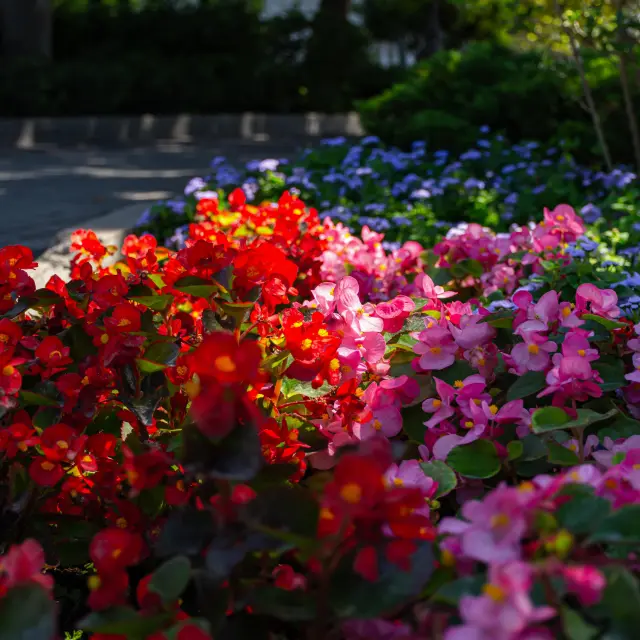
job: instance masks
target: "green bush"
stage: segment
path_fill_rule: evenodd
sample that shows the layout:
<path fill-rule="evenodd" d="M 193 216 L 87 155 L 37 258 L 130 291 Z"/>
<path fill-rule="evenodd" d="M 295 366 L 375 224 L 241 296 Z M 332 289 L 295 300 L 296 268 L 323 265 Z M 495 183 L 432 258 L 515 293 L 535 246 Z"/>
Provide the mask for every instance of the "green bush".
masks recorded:
<path fill-rule="evenodd" d="M 584 161 L 591 161 L 599 156 L 589 114 L 581 105 L 581 86 L 572 61 L 558 56 L 547 56 L 535 50 L 519 51 L 501 45 L 484 42 L 472 44 L 462 50 L 441 52 L 416 66 L 404 81 L 393 86 L 380 95 L 359 104 L 359 110 L 366 130 L 390 143 L 405 147 L 415 140 L 428 140 L 431 146 L 462 152 L 475 140 L 478 128 L 485 125 L 503 133 L 512 142 L 533 139 L 547 144 L 564 137 L 577 157 Z M 631 161 L 631 149 L 619 82 L 614 61 L 586 56 L 587 73 L 615 161 Z M 640 91 L 636 90 L 636 100 L 640 105 Z"/>
<path fill-rule="evenodd" d="M 381 68 L 370 59 L 362 29 L 349 24 L 337 37 L 335 28 L 328 34 L 324 45 L 308 35 L 312 24 L 303 14 L 297 12 L 263 21 L 244 2 L 226 0 L 217 4 L 187 11 L 169 9 L 114 13 L 102 8 L 81 12 L 58 9 L 54 15 L 54 55 L 51 63 L 17 60 L 0 64 L 0 117 L 55 116 L 155 113 L 161 114 L 260 111 L 275 113 L 314 111 L 338 112 L 352 109 L 355 100 L 374 96 L 398 79 L 397 71 Z M 331 48 L 326 46 L 327 38 L 337 40 Z"/>

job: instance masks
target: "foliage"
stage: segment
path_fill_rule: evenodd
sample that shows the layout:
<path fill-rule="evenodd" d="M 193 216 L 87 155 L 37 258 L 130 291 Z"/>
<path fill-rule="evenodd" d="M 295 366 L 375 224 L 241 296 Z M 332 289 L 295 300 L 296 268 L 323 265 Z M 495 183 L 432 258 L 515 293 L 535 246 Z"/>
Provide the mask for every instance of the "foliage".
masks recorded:
<path fill-rule="evenodd" d="M 444 51 L 415 66 L 404 81 L 395 85 L 380 95 L 360 104 L 359 109 L 365 127 L 369 133 L 380 136 L 385 142 L 407 147 L 414 140 L 427 140 L 431 146 L 459 153 L 473 144 L 478 128 L 485 125 L 498 132 L 502 132 L 512 143 L 533 139 L 549 146 L 565 138 L 579 160 L 591 161 L 599 156 L 589 114 L 581 108 L 582 88 L 573 62 L 561 54 L 550 55 L 536 49 L 522 50 L 484 42 L 471 44 L 461 50 Z M 619 124 L 626 119 L 616 61 L 586 52 L 585 57 L 586 72 L 613 156 L 619 162 L 629 161 L 633 158 L 627 130 Z M 634 85 L 635 99 L 640 98 L 638 87 Z"/>

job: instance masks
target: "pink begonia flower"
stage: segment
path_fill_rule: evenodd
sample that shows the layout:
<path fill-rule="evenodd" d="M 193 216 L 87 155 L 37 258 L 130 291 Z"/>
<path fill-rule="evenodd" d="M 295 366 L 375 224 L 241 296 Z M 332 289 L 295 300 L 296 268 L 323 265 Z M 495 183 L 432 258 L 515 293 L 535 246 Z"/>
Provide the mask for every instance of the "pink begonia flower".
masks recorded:
<path fill-rule="evenodd" d="M 400 411 L 396 406 L 389 405 L 376 408 L 371 407 L 372 415 L 371 420 L 363 423 L 354 423 L 353 432 L 356 437 L 361 440 L 366 440 L 374 437 L 381 433 L 388 438 L 395 436 L 402 430 L 402 417 Z"/>
<path fill-rule="evenodd" d="M 505 424 L 518 422 L 522 417 L 522 413 L 524 409 L 524 405 L 523 400 L 515 400 L 507 403 L 500 408 L 493 404 L 489 405 L 486 401 L 483 401 L 481 407 L 483 413 L 489 421 L 493 421 L 499 424 Z"/>
<path fill-rule="evenodd" d="M 496 291 L 503 291 L 507 294 L 511 294 L 516 289 L 518 282 L 518 277 L 514 268 L 503 263 L 501 263 L 492 267 L 490 272 L 482 274 L 481 279 L 483 287 L 483 294 L 485 297 L 490 295 Z"/>
<path fill-rule="evenodd" d="M 391 378 L 380 381 L 379 386 L 385 393 L 393 394 L 394 401 L 402 405 L 407 405 L 414 401 L 420 394 L 420 387 L 417 381 L 413 378 L 405 375 L 401 375 L 396 378 Z"/>
<path fill-rule="evenodd" d="M 553 405 L 562 406 L 563 400 L 569 398 L 580 401 L 585 401 L 590 397 L 602 397 L 602 390 L 597 383 L 602 381 L 597 372 L 592 369 L 590 364 L 586 359 L 579 357 L 566 357 L 561 354 L 555 354 L 553 361 L 554 366 L 546 375 L 547 387 L 536 396 L 541 397 L 554 393 Z"/>
<path fill-rule="evenodd" d="M 623 458 L 627 452 L 636 449 L 640 449 L 640 435 L 634 435 L 622 441 L 614 441 L 609 437 L 605 437 L 602 444 L 605 450 L 594 451 L 592 455 L 596 462 L 604 467 L 608 468 L 619 462 L 618 458 Z"/>
<path fill-rule="evenodd" d="M 459 328 L 449 321 L 449 329 L 457 345 L 466 350 L 476 348 L 489 342 L 495 337 L 496 333 L 495 329 L 487 323 L 481 322 L 482 318 L 479 314 L 469 316 L 465 314 L 461 319 Z"/>
<path fill-rule="evenodd" d="M 428 421 L 424 423 L 428 428 L 432 428 L 438 425 L 439 423 L 453 415 L 455 411 L 451 404 L 455 397 L 455 389 L 451 386 L 440 379 L 434 377 L 437 395 L 437 397 L 425 399 L 422 405 L 422 409 L 427 413 L 433 413 L 433 415 Z"/>
<path fill-rule="evenodd" d="M 543 371 L 550 365 L 550 354 L 557 350 L 557 345 L 553 342 L 548 340 L 546 336 L 539 335 L 538 333 L 532 331 L 521 333 L 525 343 L 519 343 L 514 346 L 511 352 L 511 357 L 516 365 L 518 374 L 522 375 L 528 371 Z"/>
<path fill-rule="evenodd" d="M 390 333 L 396 333 L 402 330 L 404 322 L 415 308 L 415 303 L 408 296 L 400 295 L 387 302 L 379 303 L 375 308 L 375 315 L 383 320 L 384 325 L 383 330 Z"/>
<path fill-rule="evenodd" d="M 445 460 L 451 451 L 455 448 L 478 440 L 484 433 L 487 427 L 486 423 L 473 424 L 468 429 L 467 433 L 463 436 L 455 434 L 448 434 L 438 439 L 433 446 L 433 455 L 436 460 Z"/>
<path fill-rule="evenodd" d="M 425 273 L 420 273 L 415 280 L 415 284 L 418 290 L 418 295 L 419 295 L 428 299 L 445 299 L 457 295 L 457 292 L 449 291 L 445 291 L 443 287 L 435 284 L 431 278 Z"/>
<path fill-rule="evenodd" d="M 530 291 L 522 289 L 515 292 L 512 297 L 511 300 L 518 310 L 514 319 L 513 324 L 514 329 L 518 328 L 521 323 L 525 322 L 528 318 L 528 310 L 531 306 L 533 302 L 533 297 Z"/>
<path fill-rule="evenodd" d="M 598 437 L 592 434 L 588 436 L 585 440 L 583 444 L 583 455 L 584 459 L 590 456 L 596 446 L 597 447 L 599 445 L 599 441 Z M 578 455 L 579 455 L 579 443 L 577 439 L 573 438 L 561 444 L 565 447 Z"/>
<path fill-rule="evenodd" d="M 464 625 L 447 629 L 444 640 L 518 640 L 546 637 L 538 635 L 537 630 L 531 630 L 535 635 L 529 635 L 527 628 L 556 616 L 557 612 L 550 606 L 536 607 L 529 596 L 533 586 L 534 570 L 528 563 L 514 561 L 499 565 L 492 565 L 489 569 L 489 582 L 484 586 L 482 596 L 463 596 L 460 601 L 459 610 Z"/>
<path fill-rule="evenodd" d="M 545 232 L 543 227 L 539 226 L 534 233 L 533 248 L 536 253 L 541 253 L 549 251 L 552 251 L 560 246 L 561 243 L 560 236 Z"/>
<path fill-rule="evenodd" d="M 383 329 L 383 320 L 373 316 L 376 307 L 369 303 L 363 305 L 358 297 L 359 285 L 356 279 L 349 275 L 338 282 L 335 289 L 335 300 L 337 309 L 344 319 L 347 327 L 351 332 L 353 336 L 359 336 L 366 332 L 381 333 Z"/>
<path fill-rule="evenodd" d="M 337 351 L 337 356 L 340 363 L 340 368 L 343 382 L 362 375 L 366 372 L 367 368 L 362 359 L 362 354 L 355 344 L 354 339 L 350 346 L 340 346 Z"/>
<path fill-rule="evenodd" d="M 439 525 L 439 533 L 455 535 L 461 539 L 461 548 L 463 556 L 489 564 L 520 559 L 521 552 L 521 540 L 527 530 L 524 507 L 529 500 L 528 493 L 502 484 L 484 497 L 482 501 L 477 500 L 466 502 L 462 507 L 460 512 L 464 520 L 448 517 L 444 518 Z"/>
<path fill-rule="evenodd" d="M 632 362 L 634 367 L 634 371 L 625 375 L 625 379 L 631 382 L 636 382 L 640 383 L 640 352 L 635 352 L 632 358 Z"/>
<path fill-rule="evenodd" d="M 449 330 L 433 325 L 419 333 L 419 341 L 414 347 L 414 352 L 421 356 L 418 360 L 419 367 L 423 370 L 427 371 L 432 370 L 442 370 L 452 365 L 455 361 L 455 355 L 458 349 Z"/>
<path fill-rule="evenodd" d="M 452 301 L 445 303 L 440 303 L 442 306 L 442 318 L 443 320 L 452 322 L 455 326 L 459 326 L 460 323 L 463 316 L 473 314 L 473 306 L 468 302 Z"/>
<path fill-rule="evenodd" d="M 584 358 L 586 361 L 591 362 L 599 358 L 599 351 L 590 345 L 589 341 L 584 332 L 576 331 L 572 331 L 567 333 L 562 344 L 562 354 L 567 357 L 577 357 Z"/>
<path fill-rule="evenodd" d="M 572 243 L 585 233 L 586 228 L 582 220 L 571 206 L 565 204 L 557 205 L 553 211 L 544 208 L 544 223 L 553 235 L 558 235 L 563 243 Z"/>
<path fill-rule="evenodd" d="M 608 470 L 603 474 L 599 484 L 596 488 L 596 495 L 603 497 L 611 502 L 614 510 L 630 504 L 638 504 L 640 501 L 640 469 L 633 469 L 636 465 L 640 464 L 640 450 L 635 449 L 628 452 L 623 463 L 614 466 Z M 631 458 L 630 463 L 630 467 L 623 464 L 627 461 L 627 458 Z"/>
<path fill-rule="evenodd" d="M 415 487 L 421 489 L 426 498 L 431 498 L 435 493 L 439 484 L 424 473 L 418 460 L 406 460 L 396 464 L 392 464 L 385 474 L 385 481 L 389 486 L 404 487 L 410 488 Z"/>
<path fill-rule="evenodd" d="M 386 343 L 382 335 L 378 333 L 368 333 L 363 334 L 362 338 L 344 337 L 341 346 L 338 350 L 339 354 L 341 349 L 352 350 L 359 352 L 363 360 L 368 364 L 373 364 L 379 361 L 383 358 L 386 348 Z"/>
<path fill-rule="evenodd" d="M 640 338 L 634 338 L 628 342 L 627 346 L 633 351 L 640 352 Z M 640 322 L 634 326 L 634 328 L 636 335 L 640 336 Z"/>
<path fill-rule="evenodd" d="M 561 573 L 566 583 L 567 590 L 575 594 L 582 605 L 586 607 L 592 606 L 598 603 L 601 599 L 603 591 L 606 585 L 606 580 L 602 572 L 595 567 L 586 565 L 575 565 L 573 566 L 562 567 Z"/>
<path fill-rule="evenodd" d="M 585 322 L 577 316 L 574 305 L 568 302 L 561 302 L 559 308 L 560 311 L 559 316 L 561 326 L 568 328 L 577 328 Z"/>
<path fill-rule="evenodd" d="M 559 307 L 558 294 L 555 290 L 551 290 L 542 295 L 540 299 L 529 311 L 530 319 L 539 321 L 545 324 L 547 329 L 558 319 Z"/>
<path fill-rule="evenodd" d="M 323 315 L 327 316 L 334 312 L 336 304 L 334 296 L 335 296 L 336 285 L 333 283 L 326 282 L 320 284 L 311 291 L 314 300 L 315 306 Z"/>
<path fill-rule="evenodd" d="M 612 319 L 618 318 L 621 312 L 617 304 L 618 300 L 616 292 L 611 289 L 602 290 L 592 284 L 586 283 L 580 285 L 576 292 L 576 310 L 578 314 L 589 312 L 600 316 Z"/>

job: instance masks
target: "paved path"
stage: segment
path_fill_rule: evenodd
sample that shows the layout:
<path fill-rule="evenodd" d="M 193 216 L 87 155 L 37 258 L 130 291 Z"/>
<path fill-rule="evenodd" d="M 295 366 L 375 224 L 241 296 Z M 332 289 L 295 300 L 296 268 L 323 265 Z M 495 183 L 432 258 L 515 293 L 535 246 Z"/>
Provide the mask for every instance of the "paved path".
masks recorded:
<path fill-rule="evenodd" d="M 36 256 L 50 246 L 57 232 L 70 227 L 81 226 L 88 220 L 107 214 L 115 209 L 140 202 L 152 202 L 181 192 L 190 178 L 199 175 L 206 175 L 211 158 L 223 154 L 234 162 L 242 163 L 252 159 L 270 157 L 294 157 L 296 152 L 294 144 L 252 143 L 231 141 L 205 148 L 178 145 L 150 148 L 77 150 L 49 148 L 33 150 L 0 150 L 0 246 L 11 244 L 23 244 L 32 248 Z"/>

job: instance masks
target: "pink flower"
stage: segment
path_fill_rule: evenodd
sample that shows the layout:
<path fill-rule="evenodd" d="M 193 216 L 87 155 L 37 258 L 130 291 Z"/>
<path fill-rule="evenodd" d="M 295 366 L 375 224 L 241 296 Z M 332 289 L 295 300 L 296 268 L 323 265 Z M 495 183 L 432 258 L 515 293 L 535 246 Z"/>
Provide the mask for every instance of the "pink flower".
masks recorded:
<path fill-rule="evenodd" d="M 457 345 L 466 350 L 473 349 L 491 341 L 496 335 L 495 329 L 487 323 L 481 323 L 482 317 L 480 314 L 470 315 L 464 315 L 461 319 L 459 328 L 450 322 L 449 328 Z"/>
<path fill-rule="evenodd" d="M 391 378 L 383 380 L 378 385 L 385 393 L 392 394 L 395 402 L 401 405 L 407 405 L 413 402 L 420 395 L 420 387 L 418 383 L 415 379 L 405 375 L 401 375 L 396 378 Z"/>
<path fill-rule="evenodd" d="M 602 573 L 595 567 L 586 565 L 578 566 L 563 567 L 562 574 L 566 582 L 567 590 L 575 594 L 582 605 L 586 607 L 592 606 L 598 603 L 602 597 L 602 593 L 606 585 L 606 580 Z"/>
<path fill-rule="evenodd" d="M 52 589 L 54 580 L 51 576 L 42 574 L 42 570 L 45 563 L 44 551 L 38 542 L 32 539 L 27 539 L 21 544 L 12 546 L 1 560 L 2 569 L 4 574 L 4 585 L 8 588 L 29 582 L 35 582 L 48 590 Z"/>
<path fill-rule="evenodd" d="M 455 448 L 472 442 L 479 439 L 485 432 L 487 425 L 486 423 L 480 423 L 476 424 L 469 420 L 471 426 L 467 427 L 467 433 L 463 436 L 455 434 L 448 434 L 441 437 L 437 440 L 433 446 L 433 455 L 436 460 L 445 460 L 451 451 Z"/>
<path fill-rule="evenodd" d="M 379 303 L 375 309 L 375 315 L 383 320 L 384 326 L 384 331 L 391 333 L 395 333 L 401 331 L 405 321 L 415 308 L 415 303 L 407 296 L 401 295 L 396 297 L 388 302 Z"/>
<path fill-rule="evenodd" d="M 570 398 L 583 402 L 590 397 L 601 397 L 602 391 L 597 383 L 602 381 L 596 371 L 592 370 L 590 363 L 583 357 L 566 357 L 557 353 L 553 360 L 554 367 L 546 375 L 547 388 L 540 392 L 537 397 L 542 397 L 554 393 L 553 404 L 557 406 L 563 406 L 565 398 Z"/>
<path fill-rule="evenodd" d="M 424 423 L 428 428 L 432 428 L 436 426 L 441 422 L 454 414 L 454 410 L 451 404 L 455 397 L 455 389 L 451 386 L 438 378 L 434 378 L 436 389 L 438 396 L 435 398 L 429 398 L 424 401 L 422 405 L 423 411 L 434 414 L 428 421 Z"/>
<path fill-rule="evenodd" d="M 521 540 L 527 530 L 524 508 L 529 498 L 526 493 L 505 485 L 500 485 L 480 501 L 475 500 L 467 502 L 460 508 L 464 521 L 457 518 L 443 518 L 438 529 L 441 534 L 451 534 L 460 538 L 463 556 L 487 563 L 506 562 L 519 559 L 521 552 Z"/>
<path fill-rule="evenodd" d="M 546 207 L 544 210 L 544 223 L 550 230 L 551 234 L 560 236 L 562 242 L 567 243 L 573 242 L 585 233 L 586 228 L 581 218 L 577 215 L 572 207 L 565 204 L 557 205 L 553 211 L 549 211 Z"/>
<path fill-rule="evenodd" d="M 314 300 L 315 306 L 323 315 L 327 316 L 334 311 L 336 304 L 334 296 L 335 295 L 336 285 L 333 283 L 326 282 L 319 285 L 311 292 Z"/>
<path fill-rule="evenodd" d="M 500 565 L 492 565 L 489 570 L 489 582 L 484 586 L 482 596 L 463 596 L 460 601 L 460 615 L 465 625 L 449 629 L 445 635 L 445 640 L 518 640 L 532 637 L 527 632 L 527 628 L 556 616 L 556 612 L 551 606 L 535 607 L 529 595 L 533 582 L 533 568 L 524 562 L 513 561 Z"/>
<path fill-rule="evenodd" d="M 353 430 L 354 435 L 361 440 L 366 440 L 375 437 L 380 433 L 389 438 L 396 436 L 402 430 L 402 417 L 398 408 L 392 405 L 372 409 L 372 417 L 369 421 L 362 423 L 354 423 Z"/>
<path fill-rule="evenodd" d="M 559 316 L 561 326 L 569 328 L 574 328 L 584 324 L 584 321 L 579 318 L 575 310 L 575 306 L 568 302 L 561 302 L 559 308 L 560 311 Z"/>
<path fill-rule="evenodd" d="M 624 440 L 614 442 L 610 437 L 605 437 L 603 443 L 604 450 L 600 450 L 593 452 L 593 458 L 601 465 L 608 468 L 614 465 L 619 458 L 623 459 L 627 452 L 636 449 L 640 449 L 640 435 L 634 435 Z"/>
<path fill-rule="evenodd" d="M 591 347 L 589 341 L 583 332 L 577 331 L 571 331 L 566 335 L 562 345 L 562 352 L 564 356 L 584 358 L 588 362 L 596 360 L 600 357 L 597 349 Z"/>
<path fill-rule="evenodd" d="M 383 358 L 386 348 L 386 344 L 384 339 L 380 333 L 364 333 L 361 338 L 345 337 L 338 352 L 339 354 L 341 349 L 352 350 L 357 350 L 360 354 L 363 360 L 368 364 L 373 364 L 379 361 Z"/>
<path fill-rule="evenodd" d="M 438 485 L 431 477 L 425 475 L 418 460 L 404 460 L 399 465 L 393 464 L 385 474 L 385 480 L 390 486 L 405 487 L 409 488 L 416 487 L 422 490 L 426 498 L 430 498 L 434 495 Z"/>
<path fill-rule="evenodd" d="M 640 383 L 640 352 L 635 352 L 632 358 L 632 362 L 634 367 L 634 371 L 630 373 L 625 375 L 625 379 L 629 380 L 631 382 L 636 382 Z"/>
<path fill-rule="evenodd" d="M 581 314 L 587 312 L 612 319 L 619 317 L 621 312 L 617 305 L 618 298 L 616 292 L 611 289 L 602 290 L 592 284 L 585 283 L 580 285 L 576 292 L 576 301 L 577 313 Z"/>
<path fill-rule="evenodd" d="M 418 364 L 421 369 L 426 371 L 433 370 L 442 370 L 452 365 L 455 361 L 455 355 L 458 349 L 449 331 L 434 324 L 432 324 L 419 334 L 419 341 L 414 347 L 414 351 L 419 355 Z"/>
<path fill-rule="evenodd" d="M 418 290 L 418 294 L 428 299 L 445 299 L 457 295 L 457 293 L 452 291 L 445 291 L 442 286 L 435 285 L 432 279 L 426 274 L 426 273 L 422 273 L 417 276 L 415 283 Z"/>
<path fill-rule="evenodd" d="M 516 365 L 518 374 L 521 375 L 528 371 L 544 371 L 550 363 L 550 353 L 557 351 L 557 345 L 553 342 L 547 340 L 546 336 L 540 335 L 534 331 L 523 331 L 521 335 L 524 339 L 524 343 L 515 344 L 511 352 L 511 357 Z M 520 329 L 529 323 L 525 323 L 518 328 Z"/>

